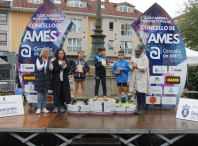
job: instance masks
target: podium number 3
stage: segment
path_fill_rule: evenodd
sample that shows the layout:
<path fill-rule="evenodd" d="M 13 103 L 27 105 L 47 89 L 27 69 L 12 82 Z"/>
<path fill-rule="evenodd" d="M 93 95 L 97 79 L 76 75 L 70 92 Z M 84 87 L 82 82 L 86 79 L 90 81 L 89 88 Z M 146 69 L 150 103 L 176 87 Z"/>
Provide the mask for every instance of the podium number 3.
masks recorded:
<path fill-rule="evenodd" d="M 80 113 L 81 109 L 81 106 L 78 106 L 78 110 Z"/>
<path fill-rule="evenodd" d="M 104 103 L 105 102 L 101 103 L 102 107 L 102 112 L 104 112 Z"/>

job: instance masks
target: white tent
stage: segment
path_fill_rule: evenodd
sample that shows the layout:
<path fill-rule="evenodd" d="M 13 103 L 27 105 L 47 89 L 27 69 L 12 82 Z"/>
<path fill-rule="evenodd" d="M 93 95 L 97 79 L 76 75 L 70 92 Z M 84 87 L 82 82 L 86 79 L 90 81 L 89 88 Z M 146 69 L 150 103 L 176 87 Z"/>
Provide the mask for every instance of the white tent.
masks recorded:
<path fill-rule="evenodd" d="M 190 49 L 186 48 L 187 60 L 188 67 L 189 66 L 198 66 L 198 52 Z"/>

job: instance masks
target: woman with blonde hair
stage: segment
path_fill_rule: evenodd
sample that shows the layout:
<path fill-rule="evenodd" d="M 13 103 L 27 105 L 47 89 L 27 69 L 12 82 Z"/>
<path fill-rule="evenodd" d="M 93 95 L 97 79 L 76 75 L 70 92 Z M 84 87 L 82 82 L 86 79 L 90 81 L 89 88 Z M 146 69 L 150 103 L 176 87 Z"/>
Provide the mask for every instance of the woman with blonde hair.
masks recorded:
<path fill-rule="evenodd" d="M 42 112 L 45 113 L 49 113 L 49 112 L 46 108 L 47 96 L 48 90 L 52 90 L 52 85 L 51 72 L 53 68 L 52 62 L 56 59 L 54 58 L 51 59 L 49 56 L 49 48 L 43 48 L 39 56 L 36 61 L 36 68 L 35 83 L 34 88 L 36 92 L 37 90 L 37 102 L 38 108 L 36 112 L 36 114 L 40 114 L 41 112 L 41 108 L 42 96 L 43 98 L 43 108 Z"/>

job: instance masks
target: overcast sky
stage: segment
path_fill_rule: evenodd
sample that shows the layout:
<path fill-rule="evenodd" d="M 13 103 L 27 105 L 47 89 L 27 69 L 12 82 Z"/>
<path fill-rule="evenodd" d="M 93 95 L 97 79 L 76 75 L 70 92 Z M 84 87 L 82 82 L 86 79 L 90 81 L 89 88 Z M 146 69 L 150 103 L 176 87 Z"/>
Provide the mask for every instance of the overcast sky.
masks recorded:
<path fill-rule="evenodd" d="M 173 18 L 179 15 L 177 11 L 183 6 L 184 2 L 184 0 L 109 0 L 109 2 L 118 3 L 127 2 L 135 6 L 136 9 L 143 13 L 144 12 L 156 2 L 157 3 Z"/>

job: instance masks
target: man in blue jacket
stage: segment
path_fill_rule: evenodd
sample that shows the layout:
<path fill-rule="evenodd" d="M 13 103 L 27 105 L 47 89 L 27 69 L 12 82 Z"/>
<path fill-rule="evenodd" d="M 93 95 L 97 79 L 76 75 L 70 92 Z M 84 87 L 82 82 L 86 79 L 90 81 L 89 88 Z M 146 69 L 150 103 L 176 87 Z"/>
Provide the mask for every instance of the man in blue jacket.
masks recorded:
<path fill-rule="evenodd" d="M 118 93 L 119 101 L 117 105 L 115 106 L 120 107 L 122 104 L 122 88 L 121 83 L 123 86 L 123 87 L 125 95 L 126 107 L 129 108 L 128 97 L 127 89 L 128 73 L 130 70 L 130 68 L 128 62 L 124 59 L 125 55 L 124 56 L 124 51 L 120 51 L 119 50 L 118 55 L 119 60 L 115 62 L 113 68 L 113 72 L 116 76 L 116 80 L 118 89 Z"/>

